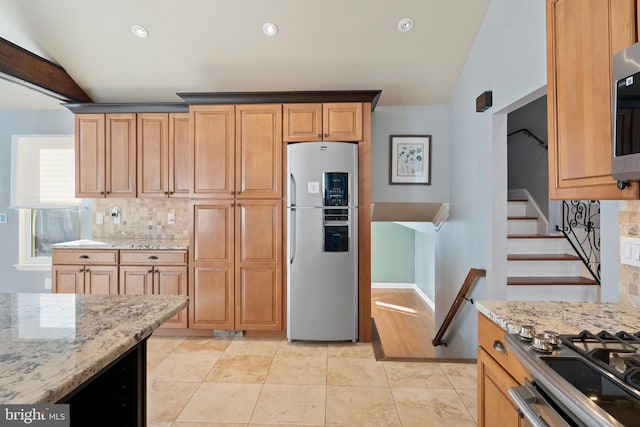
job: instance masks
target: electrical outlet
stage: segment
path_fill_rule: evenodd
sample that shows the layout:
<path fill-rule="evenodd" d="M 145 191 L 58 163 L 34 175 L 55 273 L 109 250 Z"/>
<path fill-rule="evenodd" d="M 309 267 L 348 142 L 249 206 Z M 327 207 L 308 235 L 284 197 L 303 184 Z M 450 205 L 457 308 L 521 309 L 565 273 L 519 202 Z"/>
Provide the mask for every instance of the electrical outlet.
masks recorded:
<path fill-rule="evenodd" d="M 96 218 L 95 220 L 97 225 L 102 225 L 104 222 L 104 214 L 102 213 L 96 213 Z"/>
<path fill-rule="evenodd" d="M 7 213 L 0 213 L 0 223 L 7 223 Z"/>
<path fill-rule="evenodd" d="M 170 225 L 174 225 L 175 223 L 175 214 L 173 213 L 168 213 L 167 219 L 167 223 Z"/>

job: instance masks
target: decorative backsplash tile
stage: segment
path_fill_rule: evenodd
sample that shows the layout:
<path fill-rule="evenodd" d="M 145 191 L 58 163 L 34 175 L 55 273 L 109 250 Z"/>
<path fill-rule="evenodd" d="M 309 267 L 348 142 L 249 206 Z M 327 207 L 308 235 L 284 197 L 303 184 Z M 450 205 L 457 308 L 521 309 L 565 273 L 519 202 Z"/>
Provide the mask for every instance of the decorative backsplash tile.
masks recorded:
<path fill-rule="evenodd" d="M 125 237 L 144 239 L 183 239 L 189 241 L 189 200 L 178 198 L 143 198 L 121 199 L 107 198 L 105 199 L 94 199 L 92 215 L 93 221 L 93 239 L 113 239 Z M 111 216 L 111 210 L 117 206 L 120 210 L 120 224 L 115 224 Z M 104 213 L 104 224 L 96 224 L 96 213 Z M 168 224 L 168 213 L 173 213 L 175 218 L 175 224 Z"/>
<path fill-rule="evenodd" d="M 619 271 L 619 300 L 620 304 L 637 308 L 640 308 L 640 268 L 626 265 L 620 264 Z M 619 204 L 619 236 L 636 237 L 640 237 L 640 201 L 621 201 Z"/>

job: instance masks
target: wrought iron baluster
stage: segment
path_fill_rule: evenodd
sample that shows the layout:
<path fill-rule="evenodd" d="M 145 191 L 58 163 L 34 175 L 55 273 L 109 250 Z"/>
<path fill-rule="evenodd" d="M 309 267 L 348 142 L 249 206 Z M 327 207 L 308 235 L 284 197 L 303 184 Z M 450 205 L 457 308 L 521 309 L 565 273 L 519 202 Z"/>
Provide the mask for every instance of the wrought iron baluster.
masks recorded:
<path fill-rule="evenodd" d="M 557 230 L 562 232 L 583 262 L 595 280 L 600 284 L 600 202 L 596 200 L 583 201 L 581 200 L 574 200 L 568 201 L 564 200 L 562 212 L 562 227 L 555 226 Z"/>

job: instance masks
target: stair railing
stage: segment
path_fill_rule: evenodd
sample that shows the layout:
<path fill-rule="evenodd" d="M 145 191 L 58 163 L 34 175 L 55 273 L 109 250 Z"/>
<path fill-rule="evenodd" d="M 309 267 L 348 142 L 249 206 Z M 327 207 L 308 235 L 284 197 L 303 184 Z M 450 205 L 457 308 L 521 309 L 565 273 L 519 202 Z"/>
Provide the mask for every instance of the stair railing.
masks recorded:
<path fill-rule="evenodd" d="M 562 207 L 562 227 L 556 226 L 556 230 L 561 232 L 565 236 L 592 276 L 599 286 L 601 284 L 600 271 L 600 202 L 597 200 L 590 200 L 586 201 L 578 200 L 564 201 Z"/>
<path fill-rule="evenodd" d="M 474 300 L 466 297 L 466 295 L 478 279 L 486 276 L 486 270 L 482 269 L 476 269 L 472 268 L 469 271 L 456 297 L 436 335 L 432 341 L 433 346 L 443 345 L 446 347 L 446 343 L 442 341 L 443 337 L 459 309 L 463 301 L 469 301 L 472 305 Z"/>

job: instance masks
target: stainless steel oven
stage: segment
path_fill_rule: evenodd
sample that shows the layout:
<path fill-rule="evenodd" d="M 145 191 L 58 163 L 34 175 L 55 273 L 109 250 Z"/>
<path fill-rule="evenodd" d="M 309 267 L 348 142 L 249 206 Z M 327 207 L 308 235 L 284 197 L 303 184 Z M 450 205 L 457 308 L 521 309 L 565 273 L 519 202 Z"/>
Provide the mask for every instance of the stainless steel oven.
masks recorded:
<path fill-rule="evenodd" d="M 598 426 L 615 427 L 640 425 L 640 334 L 602 332 L 595 334 L 584 331 L 574 335 L 558 335 L 551 332 L 524 337 L 519 334 L 507 334 L 506 341 L 529 375 L 530 381 L 519 387 L 512 388 L 509 392 L 529 426 Z"/>

